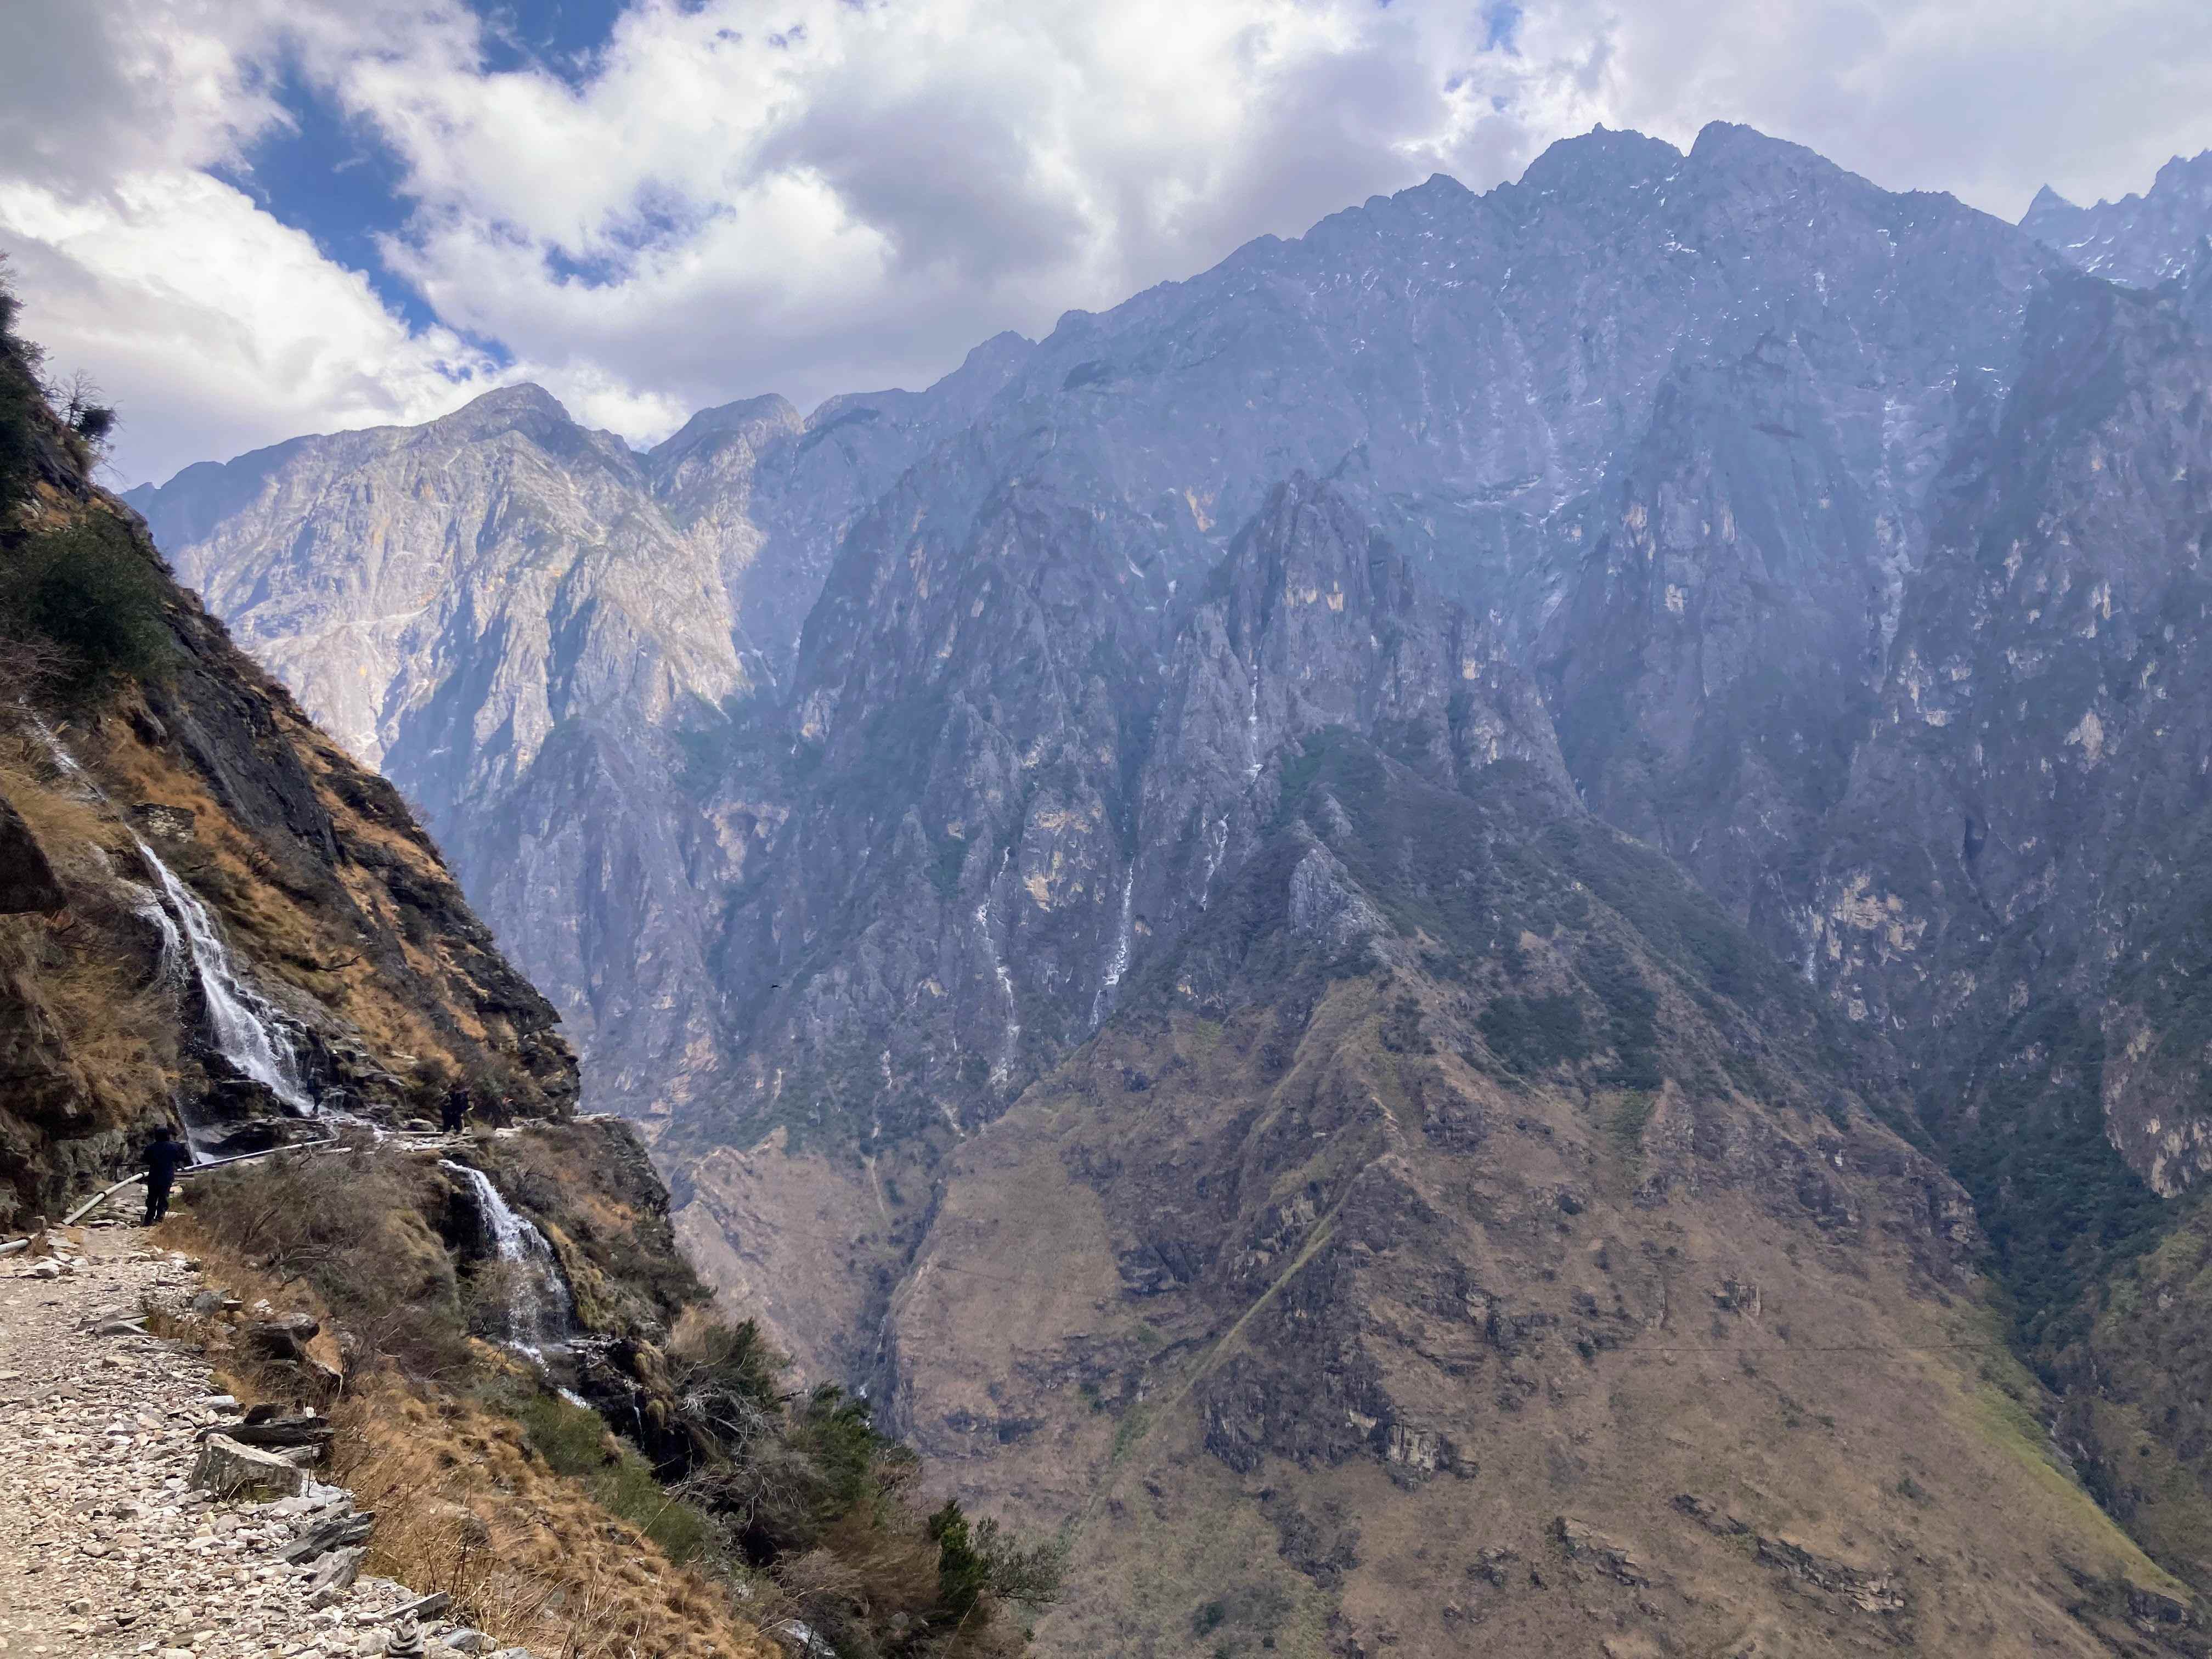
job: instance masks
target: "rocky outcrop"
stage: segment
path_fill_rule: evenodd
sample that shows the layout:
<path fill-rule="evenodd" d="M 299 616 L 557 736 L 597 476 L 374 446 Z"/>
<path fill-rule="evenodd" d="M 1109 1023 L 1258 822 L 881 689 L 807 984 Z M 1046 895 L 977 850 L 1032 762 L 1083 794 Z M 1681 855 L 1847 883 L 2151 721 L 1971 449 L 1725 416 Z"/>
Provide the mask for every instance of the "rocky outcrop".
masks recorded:
<path fill-rule="evenodd" d="M 65 908 L 67 898 L 42 848 L 21 816 L 3 799 L 0 799 L 0 915 L 53 915 Z"/>
<path fill-rule="evenodd" d="M 307 1477 L 298 1465 L 275 1453 L 240 1443 L 222 1433 L 210 1433 L 203 1441 L 189 1479 L 193 1486 L 222 1498 L 271 1501 L 298 1495 Z"/>

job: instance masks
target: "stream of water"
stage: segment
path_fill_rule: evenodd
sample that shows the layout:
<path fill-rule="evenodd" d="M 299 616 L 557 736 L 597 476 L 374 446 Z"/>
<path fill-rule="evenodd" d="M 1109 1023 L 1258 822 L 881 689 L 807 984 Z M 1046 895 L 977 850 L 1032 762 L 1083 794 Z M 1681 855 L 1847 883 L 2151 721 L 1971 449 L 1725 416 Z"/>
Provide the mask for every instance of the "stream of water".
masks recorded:
<path fill-rule="evenodd" d="M 301 1077 L 295 1046 L 270 1003 L 251 986 L 224 941 L 215 915 L 135 832 L 132 842 L 159 890 L 125 881 L 143 897 L 137 909 L 161 933 L 162 975 L 180 987 L 188 970 L 201 993 L 216 1049 L 237 1072 L 266 1089 L 289 1111 L 305 1116 L 317 1109 Z M 105 792 L 66 750 L 52 729 L 26 709 L 27 717 L 55 766 L 84 797 L 115 811 Z"/>
<path fill-rule="evenodd" d="M 299 1073 L 296 1054 L 271 1006 L 244 980 L 222 939 L 212 912 L 174 874 L 143 840 L 133 836 L 139 853 L 155 878 L 163 898 L 162 910 L 173 917 L 177 928 L 164 930 L 165 950 L 173 942 L 179 929 L 205 1006 L 216 1048 L 234 1068 L 275 1095 L 288 1109 L 305 1116 L 316 1109 Z"/>
<path fill-rule="evenodd" d="M 574 1304 L 551 1248 L 538 1227 L 514 1210 L 483 1171 L 451 1160 L 441 1160 L 441 1167 L 461 1180 L 470 1189 L 491 1233 L 496 1257 L 510 1269 L 505 1316 L 507 1330 L 507 1346 L 542 1364 L 549 1350 L 559 1350 L 575 1332 Z"/>

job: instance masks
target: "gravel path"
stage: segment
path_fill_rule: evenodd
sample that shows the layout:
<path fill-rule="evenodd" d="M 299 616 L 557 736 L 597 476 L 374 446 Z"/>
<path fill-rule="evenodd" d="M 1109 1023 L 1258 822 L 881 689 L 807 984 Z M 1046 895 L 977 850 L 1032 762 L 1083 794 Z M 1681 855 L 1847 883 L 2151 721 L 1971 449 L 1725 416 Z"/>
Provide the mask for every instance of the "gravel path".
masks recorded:
<path fill-rule="evenodd" d="M 182 1307 L 202 1286 L 183 1257 L 143 1248 L 137 1229 L 108 1221 L 76 1231 L 58 1257 L 0 1261 L 0 1659 L 40 1655 L 161 1655 L 166 1659 L 425 1652 L 409 1621 L 396 1642 L 389 1616 L 415 1598 L 400 1586 L 373 1578 L 319 1589 L 317 1561 L 289 1565 L 280 1558 L 297 1538 L 351 1510 L 349 1494 L 311 1482 L 304 1494 L 267 1504 L 218 1501 L 191 1486 L 199 1431 L 238 1420 L 197 1354 L 177 1344 L 116 1328 L 151 1305 Z M 453 1648 L 430 1638 L 426 1651 L 446 1659 L 474 1645 L 465 1632 Z"/>

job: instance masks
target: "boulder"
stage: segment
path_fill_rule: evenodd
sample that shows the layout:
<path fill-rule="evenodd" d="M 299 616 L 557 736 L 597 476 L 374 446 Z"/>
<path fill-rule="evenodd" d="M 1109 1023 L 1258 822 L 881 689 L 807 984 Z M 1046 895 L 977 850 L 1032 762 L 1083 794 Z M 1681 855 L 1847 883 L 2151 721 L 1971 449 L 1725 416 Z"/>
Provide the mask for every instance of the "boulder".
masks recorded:
<path fill-rule="evenodd" d="M 67 900 L 51 865 L 28 825 L 4 798 L 0 798 L 0 914 L 58 914 L 66 907 Z"/>
<path fill-rule="evenodd" d="M 256 1448 L 243 1445 L 224 1435 L 210 1434 L 203 1444 L 191 1476 L 192 1485 L 227 1498 L 247 1494 L 263 1502 L 298 1495 L 306 1480 L 301 1471 L 287 1460 Z"/>
<path fill-rule="evenodd" d="M 312 1608 L 319 1609 L 331 1605 L 344 1596 L 356 1581 L 368 1552 L 364 1547 L 337 1549 L 325 1556 L 317 1567 L 309 1585 L 308 1601 Z"/>
<path fill-rule="evenodd" d="M 282 1559 L 289 1565 L 300 1565 L 337 1549 L 365 1544 L 376 1521 L 374 1512 L 342 1515 L 313 1527 L 283 1552 Z M 422 1610 L 434 1597 L 414 1605 L 417 1617 L 425 1616 Z"/>
<path fill-rule="evenodd" d="M 1570 1559 L 1589 1566 L 1623 1584 L 1637 1587 L 1649 1586 L 1651 1577 L 1628 1546 L 1578 1521 L 1561 1516 L 1553 1522 L 1553 1533 Z"/>
<path fill-rule="evenodd" d="M 257 1319 L 244 1329 L 241 1340 L 247 1352 L 266 1361 L 293 1366 L 319 1397 L 334 1399 L 343 1381 L 338 1373 L 315 1358 L 305 1345 L 321 1329 L 318 1322 L 307 1315 Z"/>

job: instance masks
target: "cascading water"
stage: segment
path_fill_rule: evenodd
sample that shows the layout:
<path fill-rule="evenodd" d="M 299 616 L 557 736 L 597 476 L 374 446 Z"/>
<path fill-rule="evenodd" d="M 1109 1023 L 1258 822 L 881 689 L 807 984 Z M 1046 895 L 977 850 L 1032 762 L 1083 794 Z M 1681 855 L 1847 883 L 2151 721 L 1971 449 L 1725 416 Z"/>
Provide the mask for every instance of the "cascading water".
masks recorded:
<path fill-rule="evenodd" d="M 317 1109 L 300 1075 L 295 1053 L 272 1006 L 250 986 L 236 968 L 211 911 L 176 877 L 142 837 L 131 838 L 160 891 L 127 883 L 144 897 L 137 908 L 161 932 L 163 975 L 179 985 L 188 967 L 201 993 L 217 1052 L 240 1073 L 266 1089 L 295 1115 L 311 1115 Z M 36 714 L 23 708 L 23 714 L 57 769 L 86 799 L 112 807 L 105 793 Z"/>
<path fill-rule="evenodd" d="M 1103 974 L 1101 984 L 1095 997 L 1091 1024 L 1094 1030 L 1102 1025 L 1118 999 L 1118 988 L 1128 967 L 1132 942 L 1133 904 L 1135 869 L 1133 860 L 1126 877 L 1120 905 L 1114 945 Z"/>
<path fill-rule="evenodd" d="M 311 1115 L 316 1108 L 299 1074 L 296 1056 L 270 1004 L 243 980 L 224 945 L 213 915 L 143 840 L 133 837 L 138 851 L 157 881 L 163 902 L 158 907 L 175 925 L 163 930 L 165 951 L 174 944 L 179 929 L 202 995 L 218 1053 L 240 1073 L 263 1086 L 295 1114 Z"/>
<path fill-rule="evenodd" d="M 575 1331 L 574 1303 L 550 1246 L 534 1224 L 513 1210 L 487 1176 L 471 1166 L 442 1159 L 440 1165 L 467 1185 L 491 1234 L 496 1258 L 509 1268 L 506 1317 L 508 1346 L 542 1364 L 549 1349 L 561 1348 Z"/>

